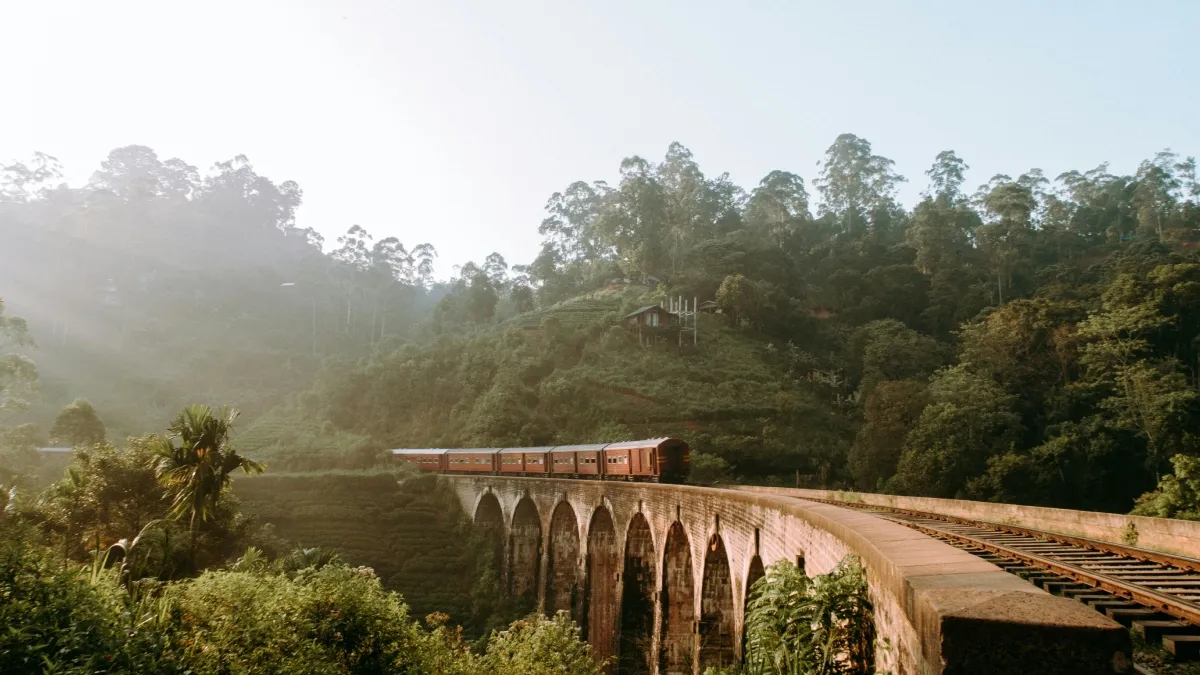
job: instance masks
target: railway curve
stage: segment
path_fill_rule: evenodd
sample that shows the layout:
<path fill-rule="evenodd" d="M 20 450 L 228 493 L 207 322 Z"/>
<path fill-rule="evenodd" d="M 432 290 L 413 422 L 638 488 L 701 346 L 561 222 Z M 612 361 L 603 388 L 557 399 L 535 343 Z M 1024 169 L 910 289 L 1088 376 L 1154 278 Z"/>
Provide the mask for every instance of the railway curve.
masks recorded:
<path fill-rule="evenodd" d="M 872 513 L 924 533 L 973 554 L 1052 593 L 1077 600 L 1119 622 L 1152 643 L 1161 641 L 1162 647 L 1180 661 L 1200 661 L 1200 559 L 1005 523 L 996 523 L 915 510 L 804 496 L 803 499 Z"/>

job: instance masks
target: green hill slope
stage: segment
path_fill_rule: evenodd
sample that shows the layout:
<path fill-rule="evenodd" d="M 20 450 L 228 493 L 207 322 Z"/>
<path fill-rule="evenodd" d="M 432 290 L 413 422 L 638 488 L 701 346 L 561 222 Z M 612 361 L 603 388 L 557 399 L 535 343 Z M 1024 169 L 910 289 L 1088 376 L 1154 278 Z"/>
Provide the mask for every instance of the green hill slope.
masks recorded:
<path fill-rule="evenodd" d="M 644 287 L 600 291 L 519 316 L 472 334 L 444 335 L 431 344 L 381 351 L 357 364 L 329 366 L 317 385 L 297 406 L 269 414 L 246 431 L 240 442 L 273 463 L 299 468 L 330 453 L 366 459 L 374 447 L 505 446 L 581 443 L 666 435 L 685 437 L 701 452 L 720 455 L 744 476 L 792 478 L 796 471 L 824 478 L 852 440 L 852 425 L 833 403 L 833 393 L 798 376 L 799 359 L 793 349 L 729 327 L 722 315 L 700 316 L 698 345 L 679 346 L 676 339 L 647 347 L 619 323 L 626 312 L 656 300 Z"/>

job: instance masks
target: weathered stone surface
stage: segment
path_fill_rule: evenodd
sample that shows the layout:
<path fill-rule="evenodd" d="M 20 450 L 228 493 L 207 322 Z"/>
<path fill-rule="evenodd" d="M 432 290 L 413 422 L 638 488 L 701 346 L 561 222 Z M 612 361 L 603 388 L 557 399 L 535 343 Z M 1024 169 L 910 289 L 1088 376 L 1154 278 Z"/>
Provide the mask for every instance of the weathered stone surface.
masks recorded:
<path fill-rule="evenodd" d="M 617 614 L 620 598 L 617 592 L 617 582 L 622 563 L 616 543 L 616 534 L 611 516 L 604 507 L 598 507 L 588 527 L 587 564 L 587 589 L 586 634 L 597 660 L 605 660 L 616 656 Z M 614 668 L 610 665 L 607 672 L 614 672 Z"/>
<path fill-rule="evenodd" d="M 582 622 L 581 557 L 579 530 L 581 526 L 569 502 L 561 501 L 554 509 L 547 540 L 549 552 L 545 577 L 547 581 L 544 603 L 545 613 L 551 617 L 559 611 L 567 611 L 576 622 Z"/>
<path fill-rule="evenodd" d="M 853 502 L 934 513 L 961 518 L 1024 527 L 1120 544 L 1132 545 L 1150 550 L 1200 559 L 1200 522 L 1096 512 L 985 502 L 836 491 L 775 488 L 745 488 L 740 489 L 802 497 Z"/>
<path fill-rule="evenodd" d="M 650 673 L 654 666 L 651 646 L 655 631 L 655 607 L 657 603 L 656 563 L 657 555 L 650 527 L 644 515 L 634 512 L 627 530 L 623 564 L 619 632 L 619 672 L 623 675 L 641 675 Z"/>
<path fill-rule="evenodd" d="M 590 547 L 610 549 L 605 535 L 590 536 L 600 507 L 611 518 L 615 550 L 626 554 L 613 598 L 645 597 L 644 588 L 658 589 L 649 620 L 649 639 L 626 639 L 625 629 L 647 630 L 619 607 L 618 659 L 634 673 L 644 663 L 651 672 L 698 673 L 701 660 L 732 652 L 740 657 L 747 586 L 766 564 L 802 557 L 808 575 L 830 572 L 846 555 L 859 555 L 867 571 L 869 595 L 875 611 L 876 668 L 896 675 L 1100 673 L 1123 672 L 1130 637 L 1118 624 L 1075 602 L 1050 595 L 980 559 L 897 524 L 867 514 L 784 495 L 683 486 L 563 480 L 455 476 L 450 478 L 467 512 L 475 513 L 485 494 L 495 495 L 514 536 L 522 504 L 533 504 L 543 524 L 545 593 L 543 608 L 574 606 L 568 588 L 583 589 L 584 568 L 591 569 Z M 701 632 L 715 625 L 731 626 L 731 636 L 717 651 L 701 650 Z M 718 607 L 722 610 L 716 623 L 704 619 Z M 728 577 L 718 562 L 724 557 Z M 519 519 L 528 528 L 528 514 Z"/>
<path fill-rule="evenodd" d="M 542 525 L 537 508 L 531 499 L 525 498 L 519 501 L 511 518 L 512 525 L 509 534 L 509 567 L 510 593 L 522 603 L 530 611 L 539 601 L 540 562 L 542 557 Z"/>

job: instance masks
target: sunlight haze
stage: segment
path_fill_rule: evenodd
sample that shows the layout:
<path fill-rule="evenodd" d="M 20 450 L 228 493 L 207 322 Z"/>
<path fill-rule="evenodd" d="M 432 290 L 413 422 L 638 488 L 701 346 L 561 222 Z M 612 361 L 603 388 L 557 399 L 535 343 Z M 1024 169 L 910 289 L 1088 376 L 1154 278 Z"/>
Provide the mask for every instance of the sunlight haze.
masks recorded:
<path fill-rule="evenodd" d="M 1200 7 L 1193 3 L 1043 3 L 853 2 L 760 3 L 398 2 L 47 2 L 8 2 L 0 12 L 0 47 L 7 65 L 7 104 L 0 108 L 0 160 L 25 159 L 38 150 L 60 158 L 72 185 L 82 185 L 111 148 L 132 144 L 149 145 L 163 159 L 177 156 L 202 170 L 241 153 L 273 181 L 296 180 L 305 192 L 297 224 L 319 230 L 329 247 L 353 223 L 411 246 L 428 240 L 439 251 L 438 276 L 448 276 L 453 266 L 499 251 L 514 265 L 536 255 L 545 200 L 575 180 L 616 180 L 620 159 L 637 153 L 656 162 L 673 140 L 685 144 L 711 176 L 724 171 L 747 190 L 772 168 L 791 169 L 811 185 L 823 150 L 843 131 L 864 137 L 910 181 L 900 187 L 901 200 L 910 207 L 927 184 L 923 173 L 939 149 L 953 149 L 970 164 L 969 190 L 999 172 L 1016 175 L 1036 165 L 1049 176 L 1110 161 L 1115 172 L 1132 173 L 1140 160 L 1167 146 L 1185 155 L 1197 153 L 1196 94 L 1180 71 L 1197 59 L 1194 39 Z"/>

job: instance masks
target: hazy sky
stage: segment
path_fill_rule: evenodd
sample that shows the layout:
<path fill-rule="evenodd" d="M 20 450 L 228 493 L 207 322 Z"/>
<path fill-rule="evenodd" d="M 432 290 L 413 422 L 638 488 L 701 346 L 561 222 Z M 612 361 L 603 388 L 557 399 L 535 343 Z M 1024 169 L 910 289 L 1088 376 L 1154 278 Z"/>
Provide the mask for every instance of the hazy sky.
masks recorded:
<path fill-rule="evenodd" d="M 998 172 L 1017 174 L 1036 165 L 1050 175 L 1111 160 L 1113 171 L 1132 172 L 1140 160 L 1167 146 L 1184 154 L 1200 154 L 1197 75 L 1200 2 L 1006 1 L 667 2 L 295 0 L 121 1 L 0 0 L 0 54 L 3 58 L 0 161 L 44 150 L 66 163 L 71 184 L 83 183 L 113 147 L 139 143 L 202 168 L 245 153 L 259 172 L 278 182 L 296 179 L 306 192 L 298 223 L 321 231 L 329 244 L 352 223 L 411 245 L 429 240 L 441 253 L 440 271 L 498 250 L 512 263 L 527 262 L 537 251 L 544 201 L 574 180 L 615 179 L 621 158 L 635 153 L 659 161 L 671 140 L 686 144 L 709 176 L 725 171 L 748 190 L 773 168 L 798 172 L 811 185 L 821 153 L 840 132 L 865 136 L 910 179 L 900 195 L 910 206 L 925 184 L 923 172 L 940 149 L 955 149 L 971 166 L 971 188 Z"/>

